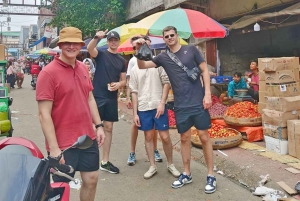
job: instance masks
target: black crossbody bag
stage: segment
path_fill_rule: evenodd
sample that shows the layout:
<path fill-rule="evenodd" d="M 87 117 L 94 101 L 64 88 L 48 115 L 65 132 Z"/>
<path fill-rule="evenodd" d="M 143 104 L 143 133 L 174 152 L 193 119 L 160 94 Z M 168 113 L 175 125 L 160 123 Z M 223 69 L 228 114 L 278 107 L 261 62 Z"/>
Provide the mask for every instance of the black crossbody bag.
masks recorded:
<path fill-rule="evenodd" d="M 200 67 L 194 67 L 193 69 L 189 69 L 184 65 L 183 64 L 174 53 L 173 53 L 168 50 L 167 49 L 167 53 L 170 58 L 186 72 L 189 80 L 192 82 L 194 82 L 198 80 L 199 80 L 199 75 L 200 77 L 201 72 L 199 68 Z"/>

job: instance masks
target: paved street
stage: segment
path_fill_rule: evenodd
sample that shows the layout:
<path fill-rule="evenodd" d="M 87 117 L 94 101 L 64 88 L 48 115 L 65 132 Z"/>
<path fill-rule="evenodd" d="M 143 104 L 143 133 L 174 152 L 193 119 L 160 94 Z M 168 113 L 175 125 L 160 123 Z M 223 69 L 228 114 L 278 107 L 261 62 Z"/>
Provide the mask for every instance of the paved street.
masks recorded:
<path fill-rule="evenodd" d="M 206 167 L 192 160 L 191 165 L 193 177 L 193 183 L 187 185 L 180 189 L 171 189 L 171 183 L 175 180 L 169 172 L 168 174 L 166 160 L 162 163 L 158 163 L 158 173 L 152 179 L 148 180 L 143 179 L 143 175 L 147 170 L 149 165 L 143 143 L 143 135 L 140 133 L 137 144 L 137 164 L 130 168 L 126 163 L 129 151 L 130 141 L 130 125 L 127 121 L 120 120 L 120 122 L 116 123 L 114 129 L 114 134 L 110 161 L 120 169 L 120 174 L 115 175 L 100 171 L 99 181 L 96 198 L 97 201 L 118 201 L 145 200 L 160 201 L 165 200 L 210 201 L 252 201 L 261 200 L 261 198 L 255 197 L 248 191 L 240 186 L 217 174 L 218 189 L 214 194 L 208 195 L 204 193 L 204 188 L 206 177 Z M 35 99 L 35 91 L 31 88 L 30 83 L 31 77 L 25 74 L 25 80 L 22 89 L 13 89 L 9 95 L 15 99 L 11 108 L 13 115 L 14 136 L 20 136 L 33 140 L 45 155 L 44 142 L 44 138 L 40 126 L 38 117 L 37 106 Z M 181 157 L 180 152 L 174 151 L 174 162 L 178 169 L 182 170 Z M 75 201 L 79 200 L 77 190 L 72 189 L 70 200 Z M 165 160 L 162 149 L 161 142 L 159 142 L 159 149 Z"/>

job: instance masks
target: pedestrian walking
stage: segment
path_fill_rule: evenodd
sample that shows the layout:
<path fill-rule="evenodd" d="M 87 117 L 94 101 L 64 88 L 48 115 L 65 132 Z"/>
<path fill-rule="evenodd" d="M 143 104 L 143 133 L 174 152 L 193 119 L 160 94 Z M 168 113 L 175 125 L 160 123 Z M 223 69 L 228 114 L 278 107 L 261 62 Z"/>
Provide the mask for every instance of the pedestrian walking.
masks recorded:
<path fill-rule="evenodd" d="M 138 134 L 138 128 L 134 121 L 133 120 L 131 127 L 131 143 L 129 156 L 127 162 L 128 165 L 131 166 L 135 165 L 136 161 L 136 152 L 135 154 L 136 145 Z M 137 59 L 134 55 L 130 60 L 128 65 L 126 77 L 127 79 L 127 92 L 126 90 L 127 95 L 126 99 L 127 101 L 127 105 L 128 109 L 132 109 L 131 92 L 131 90 L 129 86 L 130 79 L 130 75 L 133 67 L 134 66 L 137 64 Z M 153 140 L 154 150 L 155 162 L 162 162 L 163 160 L 157 148 L 157 136 L 158 134 L 156 130 L 154 128 L 153 131 Z M 140 38 L 142 36 L 138 37 L 132 38 L 132 41 L 136 41 L 135 40 Z M 151 43 L 150 39 L 147 36 L 147 41 Z M 134 52 L 136 52 L 136 49 L 134 45 Z"/>
<path fill-rule="evenodd" d="M 205 189 L 205 193 L 213 193 L 216 189 L 216 179 L 213 175 L 213 152 L 211 140 L 208 134 L 208 130 L 211 126 L 211 121 L 208 109 L 211 105 L 210 77 L 207 65 L 200 52 L 195 46 L 191 45 L 185 46 L 180 46 L 178 38 L 177 29 L 171 25 L 163 29 L 163 36 L 164 40 L 168 46 L 167 52 L 164 52 L 153 58 L 153 61 L 147 61 L 137 60 L 138 67 L 142 69 L 162 66 L 165 70 L 170 80 L 174 95 L 174 108 L 177 125 L 177 129 L 181 136 L 181 151 L 184 167 L 184 171 L 172 185 L 173 188 L 179 188 L 184 185 L 192 182 L 192 176 L 190 168 L 191 152 L 190 140 L 191 138 L 191 127 L 195 126 L 202 144 L 205 160 L 207 165 L 208 173 Z M 137 41 L 137 47 L 146 42 L 142 38 Z"/>
<path fill-rule="evenodd" d="M 23 69 L 24 67 L 20 60 L 19 59 L 16 63 L 15 61 L 14 69 L 16 73 L 16 80 L 18 89 L 21 89 L 22 87 L 22 86 L 24 79 L 24 74 Z"/>
<path fill-rule="evenodd" d="M 144 131 L 145 139 L 145 146 L 150 164 L 149 170 L 144 174 L 144 178 L 148 179 L 158 172 L 155 163 L 153 138 L 155 134 L 154 129 L 158 130 L 160 136 L 162 141 L 163 147 L 168 163 L 167 168 L 174 177 L 178 177 L 180 173 L 175 167 L 173 163 L 172 153 L 173 149 L 169 133 L 168 116 L 167 110 L 165 106 L 169 90 L 170 90 L 170 83 L 167 75 L 162 67 L 147 69 L 139 69 L 136 63 L 131 72 L 131 77 L 129 85 L 132 92 L 132 96 L 134 119 L 135 124 L 140 130 Z M 134 48 L 138 51 L 140 47 L 136 46 L 138 38 L 134 37 L 131 41 Z M 147 41 L 150 46 L 150 39 Z"/>
<path fill-rule="evenodd" d="M 8 64 L 6 77 L 7 83 L 9 83 L 11 88 L 16 88 L 14 87 L 15 79 L 15 75 L 16 71 L 14 69 L 12 61 L 8 61 Z"/>
<path fill-rule="evenodd" d="M 93 82 L 94 90 L 93 92 L 97 103 L 99 112 L 104 124 L 104 130 L 106 137 L 103 147 L 102 152 L 102 160 L 100 166 L 100 170 L 109 172 L 110 173 L 119 173 L 119 169 L 115 166 L 109 161 L 109 156 L 111 147 L 112 139 L 113 124 L 118 121 L 118 90 L 122 87 L 126 85 L 126 70 L 125 59 L 118 54 L 117 49 L 120 44 L 120 37 L 118 33 L 114 31 L 112 31 L 107 34 L 107 30 L 97 32 L 93 39 L 90 42 L 87 47 L 90 54 L 95 59 L 96 65 L 96 70 L 94 76 Z M 96 46 L 100 38 L 101 39 L 105 37 L 107 38 L 108 49 L 104 51 L 100 50 L 97 50 Z"/>
<path fill-rule="evenodd" d="M 95 196 L 98 179 L 99 159 L 99 147 L 103 144 L 105 136 L 98 112 L 96 103 L 92 92 L 93 88 L 92 84 L 85 66 L 82 62 L 76 60 L 76 57 L 80 50 L 85 44 L 82 40 L 82 32 L 78 29 L 74 27 L 67 27 L 60 30 L 58 45 L 61 50 L 61 55 L 58 56 L 41 71 L 37 82 L 36 93 L 36 99 L 38 103 L 40 121 L 46 141 L 46 148 L 51 157 L 58 157 L 62 151 L 73 144 L 79 136 L 86 134 L 94 141 L 92 146 L 86 149 L 81 149 L 75 148 L 63 153 L 63 156 L 60 162 L 72 166 L 76 171 L 80 171 L 81 177 L 83 181 L 80 191 L 80 200 L 94 200 Z M 68 179 L 54 175 L 52 179 L 56 182 L 68 182 Z M 75 172 L 69 175 L 74 177 Z M 93 123 L 96 125 L 94 128 Z"/>

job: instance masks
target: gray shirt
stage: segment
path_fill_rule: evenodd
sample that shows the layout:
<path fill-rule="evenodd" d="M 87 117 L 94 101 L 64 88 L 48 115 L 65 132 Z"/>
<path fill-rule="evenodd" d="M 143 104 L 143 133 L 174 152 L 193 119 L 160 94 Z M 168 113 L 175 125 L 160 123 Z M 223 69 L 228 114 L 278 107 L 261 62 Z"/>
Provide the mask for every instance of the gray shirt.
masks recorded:
<path fill-rule="evenodd" d="M 174 108 L 185 108 L 198 106 L 203 107 L 204 90 L 204 86 L 201 84 L 200 80 L 193 83 L 189 81 L 186 72 L 179 66 L 168 56 L 165 51 L 157 56 L 153 59 L 154 63 L 158 66 L 162 66 L 165 70 L 168 76 L 171 83 L 172 88 L 174 95 Z M 203 62 L 205 62 L 200 52 L 196 47 L 192 45 L 182 46 L 175 54 L 187 68 L 191 69 L 197 66 L 198 67 Z"/>

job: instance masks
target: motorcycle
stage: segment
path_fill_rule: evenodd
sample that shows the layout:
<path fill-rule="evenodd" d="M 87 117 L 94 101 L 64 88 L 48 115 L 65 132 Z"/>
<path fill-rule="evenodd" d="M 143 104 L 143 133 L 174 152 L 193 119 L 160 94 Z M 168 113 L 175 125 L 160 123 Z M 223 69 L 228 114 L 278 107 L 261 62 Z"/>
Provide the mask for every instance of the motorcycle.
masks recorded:
<path fill-rule="evenodd" d="M 34 90 L 36 87 L 36 86 L 38 75 L 36 74 L 32 74 L 32 78 L 31 85 L 33 88 Z"/>
<path fill-rule="evenodd" d="M 35 90 L 38 77 L 38 75 L 40 72 L 41 71 L 41 67 L 38 65 L 34 64 L 31 66 L 31 70 L 30 72 L 32 76 L 31 86 L 32 86 L 34 90 Z"/>
<path fill-rule="evenodd" d="M 77 141 L 71 146 L 63 151 L 59 157 L 55 158 L 49 156 L 44 159 L 43 155 L 36 145 L 32 141 L 19 137 L 14 137 L 6 138 L 0 141 L 0 197 L 0 201 L 51 201 L 69 201 L 70 197 L 70 185 L 81 186 L 81 181 L 70 176 L 65 173 L 72 173 L 75 171 L 71 166 L 59 163 L 63 153 L 72 148 L 86 149 L 90 147 L 93 143 L 92 139 L 85 134 L 77 139 Z M 57 182 L 51 183 L 50 178 L 51 174 L 67 178 L 71 181 L 70 184 L 63 182 Z"/>

